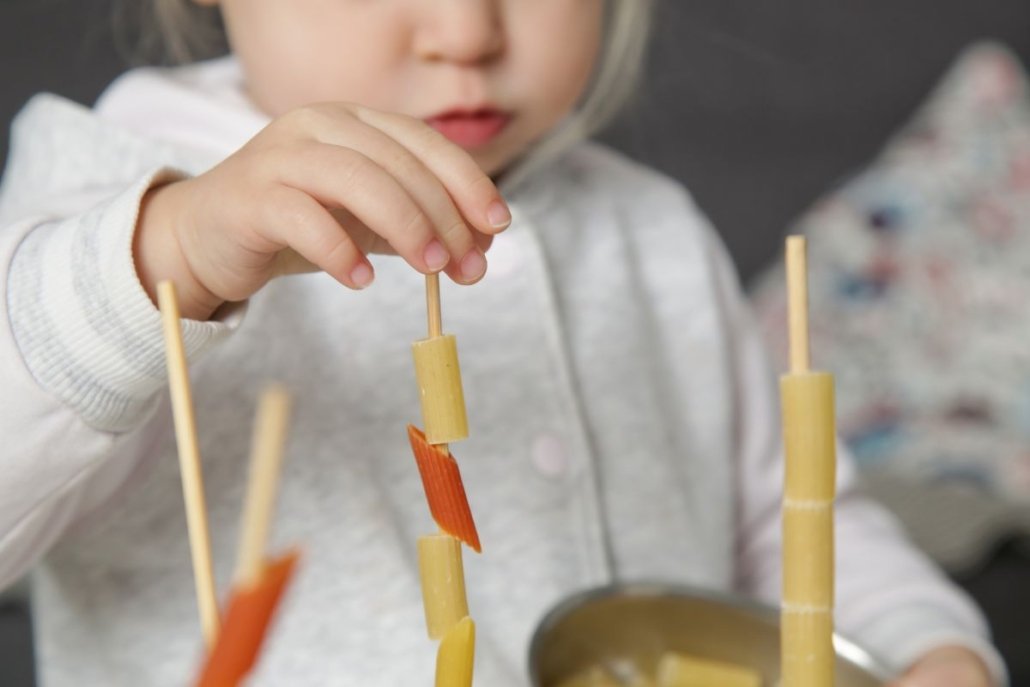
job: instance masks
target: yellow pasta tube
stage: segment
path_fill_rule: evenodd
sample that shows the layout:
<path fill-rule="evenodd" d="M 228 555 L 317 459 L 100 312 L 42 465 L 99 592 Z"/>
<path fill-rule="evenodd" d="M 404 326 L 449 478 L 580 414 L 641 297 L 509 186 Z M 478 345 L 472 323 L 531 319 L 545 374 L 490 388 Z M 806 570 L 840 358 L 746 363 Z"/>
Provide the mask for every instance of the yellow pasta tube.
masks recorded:
<path fill-rule="evenodd" d="M 821 372 L 799 372 L 781 377 L 781 394 L 786 467 L 783 506 L 783 595 L 781 617 L 781 657 L 782 683 L 784 687 L 831 687 L 834 683 L 834 651 L 832 642 L 834 581 L 833 504 L 835 492 L 835 446 L 836 440 L 833 377 Z"/>
<path fill-rule="evenodd" d="M 749 668 L 721 662 L 700 659 L 675 653 L 666 653 L 660 659 L 657 669 L 657 687 L 761 687 L 762 680 L 760 674 Z"/>
<path fill-rule="evenodd" d="M 789 374 L 781 376 L 781 393 L 786 464 L 785 498 L 832 502 L 835 494 L 836 438 L 833 377 L 828 372 L 812 372 Z"/>
<path fill-rule="evenodd" d="M 833 625 L 832 611 L 820 612 L 805 612 L 802 608 L 789 611 L 785 609 L 781 617 L 782 646 L 781 651 L 781 686 L 796 685 L 827 687 L 833 687 L 835 676 L 835 654 L 832 641 Z"/>
<path fill-rule="evenodd" d="M 829 610 L 833 603 L 833 577 L 832 572 L 833 550 L 833 512 L 829 504 L 804 506 L 795 504 L 788 504 L 783 510 L 783 536 L 784 556 L 792 561 L 790 573 L 783 576 L 783 600 L 808 607 Z"/>
<path fill-rule="evenodd" d="M 418 555 L 424 607 L 428 634 L 433 639 L 441 639 L 468 614 L 463 567 L 461 545 L 460 541 L 448 535 L 439 534 L 420 537 L 418 541 Z"/>
<path fill-rule="evenodd" d="M 419 387 L 425 435 L 430 444 L 445 444 L 466 439 L 469 435 L 462 383 L 457 351 L 456 338 L 452 335 L 442 335 L 415 342 L 412 347 L 417 381 Z"/>
<path fill-rule="evenodd" d="M 445 636 L 439 646 L 437 657 L 435 687 L 471 687 L 473 679 L 474 656 L 475 650 L 475 623 L 467 616 L 459 621 Z"/>

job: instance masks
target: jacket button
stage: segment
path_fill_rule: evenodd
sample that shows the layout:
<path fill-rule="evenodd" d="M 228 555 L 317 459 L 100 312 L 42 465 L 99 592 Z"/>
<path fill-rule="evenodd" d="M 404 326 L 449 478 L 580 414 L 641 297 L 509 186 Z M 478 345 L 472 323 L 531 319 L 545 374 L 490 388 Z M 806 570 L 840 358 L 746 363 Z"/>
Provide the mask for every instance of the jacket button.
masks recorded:
<path fill-rule="evenodd" d="M 534 442 L 532 448 L 532 461 L 537 470 L 543 475 L 553 477 L 564 475 L 568 471 L 569 463 L 569 458 L 562 442 L 557 436 L 550 434 L 545 434 L 538 437 Z"/>

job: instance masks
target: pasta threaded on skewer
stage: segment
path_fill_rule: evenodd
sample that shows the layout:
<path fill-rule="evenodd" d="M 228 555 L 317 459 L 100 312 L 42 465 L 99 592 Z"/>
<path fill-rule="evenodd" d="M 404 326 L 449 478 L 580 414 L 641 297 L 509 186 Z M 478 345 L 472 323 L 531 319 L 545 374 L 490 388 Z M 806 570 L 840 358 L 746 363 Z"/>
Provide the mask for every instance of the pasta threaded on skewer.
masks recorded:
<path fill-rule="evenodd" d="M 467 616 L 459 621 L 447 634 L 443 639 L 437 652 L 435 687 L 471 687 L 473 678 L 475 642 L 475 623 Z"/>
<path fill-rule="evenodd" d="M 409 440 L 418 465 L 430 511 L 436 523 L 442 530 L 464 542 L 478 553 L 481 552 L 480 540 L 468 502 L 457 462 L 444 447 L 430 445 L 421 431 L 416 427 L 409 425 L 408 430 Z"/>
<path fill-rule="evenodd" d="M 430 444 L 447 444 L 466 439 L 469 434 L 455 335 L 442 335 L 415 342 L 412 347 L 426 437 Z"/>
<path fill-rule="evenodd" d="M 808 335 L 806 248 L 804 237 L 792 236 L 787 239 L 787 274 L 788 278 L 791 364 L 789 373 L 782 376 L 780 383 L 785 461 L 785 476 L 782 506 L 783 524 L 783 573 L 781 617 L 781 678 L 784 687 L 834 687 L 836 657 L 833 644 L 834 556 L 833 504 L 836 486 L 836 429 L 833 376 L 827 373 L 810 371 Z"/>
<path fill-rule="evenodd" d="M 431 639 L 441 639 L 468 614 L 463 567 L 461 544 L 457 539 L 445 534 L 422 536 L 418 541 L 419 566 L 427 630 Z"/>

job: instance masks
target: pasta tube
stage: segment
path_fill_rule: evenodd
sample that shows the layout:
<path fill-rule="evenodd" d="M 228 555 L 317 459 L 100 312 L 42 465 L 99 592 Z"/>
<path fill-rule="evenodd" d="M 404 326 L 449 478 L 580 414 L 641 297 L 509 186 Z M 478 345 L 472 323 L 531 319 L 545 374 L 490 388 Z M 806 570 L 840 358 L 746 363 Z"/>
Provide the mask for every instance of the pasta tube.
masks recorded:
<path fill-rule="evenodd" d="M 424 434 L 415 427 L 409 424 L 408 430 L 409 440 L 417 462 L 431 514 L 438 526 L 445 532 L 463 541 L 478 553 L 481 549 L 479 537 L 467 499 L 458 464 L 446 449 L 429 444 Z"/>
<path fill-rule="evenodd" d="M 473 680 L 474 657 L 475 647 L 475 623 L 467 616 L 459 621 L 444 637 L 439 647 L 437 657 L 435 687 L 471 687 Z"/>
<path fill-rule="evenodd" d="M 726 663 L 695 658 L 676 653 L 666 653 L 660 659 L 657 670 L 658 687 L 761 687 L 762 677 L 752 669 Z"/>
<path fill-rule="evenodd" d="M 412 347 L 426 436 L 430 444 L 446 444 L 465 439 L 469 435 L 464 397 L 457 351 L 456 338 L 452 335 L 442 335 L 415 342 Z"/>
<path fill-rule="evenodd" d="M 428 634 L 433 639 L 441 639 L 468 614 L 463 567 L 461 545 L 457 539 L 445 534 L 422 536 L 418 541 L 418 556 L 424 607 Z"/>
<path fill-rule="evenodd" d="M 230 600 L 216 644 L 208 656 L 196 687 L 235 687 L 251 672 L 257 659 L 273 616 L 294 570 L 298 557 L 298 552 L 292 552 L 266 565 L 257 586 L 246 589 L 237 589 Z"/>
<path fill-rule="evenodd" d="M 803 372 L 784 375 L 781 382 L 786 469 L 783 504 L 783 593 L 781 617 L 782 629 L 782 678 L 784 687 L 831 687 L 834 683 L 835 653 L 832 642 L 834 583 L 833 504 L 835 492 L 835 446 L 836 442 L 833 377 L 825 372 Z"/>

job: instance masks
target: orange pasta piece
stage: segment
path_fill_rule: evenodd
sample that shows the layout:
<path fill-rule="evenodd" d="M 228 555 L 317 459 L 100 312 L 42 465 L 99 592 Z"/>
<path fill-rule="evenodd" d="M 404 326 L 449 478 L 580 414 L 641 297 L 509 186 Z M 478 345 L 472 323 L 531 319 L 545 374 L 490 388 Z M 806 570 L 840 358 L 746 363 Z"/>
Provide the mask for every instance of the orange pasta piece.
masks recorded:
<path fill-rule="evenodd" d="M 196 687 L 236 687 L 254 667 L 272 618 L 293 571 L 299 554 L 295 551 L 267 564 L 258 585 L 250 589 L 234 591 L 224 616 L 221 630 L 217 642 L 208 657 Z"/>
<path fill-rule="evenodd" d="M 416 427 L 409 425 L 408 430 L 409 439 L 415 456 L 432 517 L 443 531 L 464 542 L 477 552 L 481 552 L 481 545 L 462 482 L 458 464 L 446 449 L 428 443 L 424 434 Z"/>

